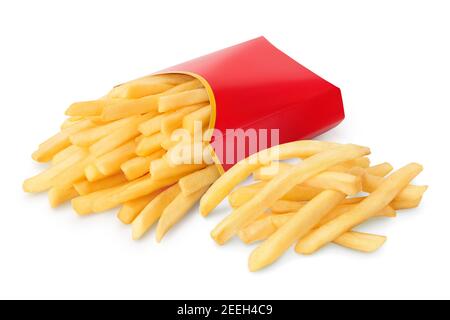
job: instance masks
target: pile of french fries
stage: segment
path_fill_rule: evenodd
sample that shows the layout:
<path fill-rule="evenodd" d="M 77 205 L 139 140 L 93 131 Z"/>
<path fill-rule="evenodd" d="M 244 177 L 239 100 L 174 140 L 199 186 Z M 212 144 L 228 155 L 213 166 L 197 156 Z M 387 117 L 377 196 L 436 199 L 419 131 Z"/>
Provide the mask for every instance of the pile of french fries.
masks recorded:
<path fill-rule="evenodd" d="M 273 263 L 283 255 L 291 246 L 295 245 L 295 251 L 300 254 L 312 254 L 330 242 L 349 248 L 365 252 L 373 252 L 382 246 L 387 238 L 383 236 L 359 232 L 352 229 L 374 217 L 396 217 L 396 210 L 411 208 L 418 206 L 427 187 L 409 184 L 422 170 L 422 166 L 415 163 L 409 164 L 390 174 L 393 168 L 388 162 L 372 166 L 367 156 L 371 153 L 368 148 L 349 144 L 342 144 L 314 141 L 297 141 L 265 150 L 239 162 L 216 181 L 201 199 L 200 210 L 202 215 L 207 216 L 227 195 L 233 210 L 211 233 L 212 238 L 219 244 L 224 244 L 236 235 L 245 243 L 261 242 L 249 257 L 249 270 L 257 271 Z M 256 182 L 250 185 L 238 186 L 252 174 Z M 293 158 L 303 159 L 297 164 L 291 164 L 281 161 Z"/>
<path fill-rule="evenodd" d="M 384 244 L 387 237 L 355 231 L 355 227 L 374 217 L 395 217 L 397 210 L 417 207 L 428 187 L 409 184 L 422 170 L 422 166 L 415 163 L 409 164 L 392 173 L 393 168 L 388 162 L 371 166 L 368 157 L 370 150 L 362 146 L 307 140 L 288 143 L 261 151 L 239 162 L 221 176 L 212 159 L 204 156 L 210 141 L 203 135 L 199 142 L 195 137 L 209 127 L 212 112 L 207 90 L 199 80 L 184 74 L 160 74 L 137 79 L 115 87 L 105 96 L 97 100 L 73 103 L 66 111 L 67 118 L 58 133 L 41 144 L 31 157 L 38 162 L 50 164 L 47 169 L 24 182 L 23 187 L 26 192 L 48 192 L 50 204 L 54 208 L 70 200 L 74 210 L 82 216 L 119 207 L 118 217 L 123 223 L 132 225 L 132 238 L 138 240 L 156 223 L 156 241 L 161 241 L 165 234 L 189 212 L 200 199 L 200 213 L 205 217 L 227 197 L 233 210 L 211 233 L 213 240 L 222 245 L 236 235 L 245 243 L 261 242 L 249 257 L 249 270 L 257 271 L 273 263 L 294 244 L 298 254 L 311 254 L 331 242 L 352 249 L 364 252 L 373 252 Z M 252 174 L 256 183 L 240 186 Z M 301 159 L 296 165 L 283 161 L 289 159 Z M 187 159 L 179 159 L 180 147 L 184 158 L 186 149 Z M 195 151 L 200 146 L 200 159 Z M 184 134 L 175 134 L 180 128 Z"/>
<path fill-rule="evenodd" d="M 50 164 L 47 169 L 24 182 L 23 187 L 26 192 L 47 192 L 51 206 L 55 207 L 69 200 L 75 210 L 80 216 L 120 207 L 118 217 L 124 224 L 132 224 L 132 239 L 139 239 L 157 222 L 156 237 L 159 242 L 169 229 L 179 221 L 198 201 L 208 188 L 220 175 L 217 168 L 202 161 L 189 164 L 173 163 L 168 155 L 176 145 L 184 142 L 173 139 L 173 132 L 181 127 L 192 136 L 197 128 L 204 129 L 209 126 L 211 110 L 207 91 L 199 80 L 187 75 L 179 74 L 163 74 L 150 76 L 131 81 L 114 88 L 105 96 L 97 100 L 73 103 L 66 111 L 67 119 L 61 126 L 61 131 L 41 144 L 31 157 L 38 162 Z"/>

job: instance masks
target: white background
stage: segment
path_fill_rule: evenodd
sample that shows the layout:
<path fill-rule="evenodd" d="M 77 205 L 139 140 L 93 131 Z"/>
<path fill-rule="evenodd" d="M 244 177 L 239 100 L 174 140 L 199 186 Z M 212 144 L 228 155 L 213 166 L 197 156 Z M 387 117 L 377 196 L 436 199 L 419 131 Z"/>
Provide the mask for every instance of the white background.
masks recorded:
<path fill-rule="evenodd" d="M 65 1 L 0 1 L 0 106 L 1 117 L 0 298 L 247 298 L 251 299 L 266 298 L 450 298 L 450 266 L 449 243 L 450 214 L 448 204 L 448 153 L 450 92 L 449 1 L 324 1 Z M 229 209 L 225 204 L 208 219 L 203 219 L 195 211 L 171 232 L 160 245 L 155 244 L 153 232 L 139 242 L 132 242 L 129 227 L 120 224 L 113 213 L 81 218 L 75 215 L 67 205 L 54 211 L 48 207 L 46 195 L 25 195 L 20 188 L 23 179 L 38 172 L 42 167 L 32 162 L 30 155 L 39 142 L 57 130 L 65 109 L 73 101 L 96 98 L 116 84 L 255 37 L 264 35 L 274 44 L 300 62 L 342 89 L 347 117 L 340 126 L 319 138 L 341 142 L 351 142 L 371 146 L 373 162 L 388 161 L 397 167 L 416 160 L 426 166 L 417 183 L 430 185 L 421 207 L 401 214 L 397 219 L 372 221 L 359 229 L 389 236 L 386 245 L 375 254 L 365 255 L 330 245 L 312 257 L 302 257 L 290 252 L 272 267 L 255 274 L 247 272 L 247 259 L 252 249 L 234 241 L 220 248 L 209 238 L 209 232 Z"/>

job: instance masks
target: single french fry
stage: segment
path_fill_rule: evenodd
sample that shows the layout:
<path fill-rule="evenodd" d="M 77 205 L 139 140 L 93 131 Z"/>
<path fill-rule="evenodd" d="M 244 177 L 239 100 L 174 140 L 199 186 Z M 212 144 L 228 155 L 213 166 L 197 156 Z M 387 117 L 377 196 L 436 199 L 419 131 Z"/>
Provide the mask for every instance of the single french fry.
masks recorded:
<path fill-rule="evenodd" d="M 351 169 L 356 167 L 361 168 L 368 168 L 370 165 L 370 159 L 367 157 L 362 157 L 348 161 L 343 162 L 337 165 L 330 168 L 329 171 L 343 172 L 347 172 Z"/>
<path fill-rule="evenodd" d="M 74 187 L 78 194 L 82 196 L 98 191 L 105 189 L 111 188 L 128 182 L 125 176 L 121 173 L 108 177 L 98 181 L 92 182 L 86 180 L 75 183 Z"/>
<path fill-rule="evenodd" d="M 306 158 L 337 145 L 331 143 L 308 140 L 304 140 L 285 144 L 274 147 L 255 154 L 246 159 L 240 161 L 218 179 L 203 196 L 200 202 L 200 212 L 203 216 L 207 216 L 237 185 L 246 179 L 256 170 L 261 167 L 270 163 L 270 162 L 298 157 L 299 158 Z"/>
<path fill-rule="evenodd" d="M 164 135 L 169 136 L 175 130 L 182 127 L 183 119 L 185 116 L 199 109 L 205 105 L 205 102 L 200 104 L 192 105 L 178 109 L 176 111 L 165 114 L 161 121 L 161 131 Z"/>
<path fill-rule="evenodd" d="M 179 74 L 163 74 L 159 75 L 154 75 L 148 76 L 133 80 L 115 87 L 108 93 L 108 97 L 115 98 L 123 98 L 134 99 L 149 95 L 152 95 L 160 93 L 170 89 L 174 86 L 184 83 L 192 79 L 192 77 L 187 75 Z"/>
<path fill-rule="evenodd" d="M 187 196 L 186 196 L 181 193 L 165 208 L 159 220 L 156 231 L 156 238 L 157 242 L 160 242 L 166 233 L 187 214 L 187 213 L 198 201 L 201 197 L 207 190 L 208 186 L 206 186 L 199 190 Z"/>
<path fill-rule="evenodd" d="M 150 81 L 154 81 L 155 78 L 166 83 L 173 85 L 181 85 L 192 81 L 196 79 L 190 75 L 179 73 L 165 73 L 163 74 L 157 74 L 145 77 L 143 79 L 147 80 L 148 79 L 153 79 Z"/>
<path fill-rule="evenodd" d="M 342 172 L 337 172 L 327 171 L 319 174 L 304 182 L 305 186 L 313 187 L 321 189 L 329 189 L 343 192 L 348 195 L 353 195 L 362 191 L 362 185 L 360 177 L 350 174 Z M 270 180 L 275 176 L 290 169 L 294 165 L 283 163 L 272 163 L 267 167 L 263 167 L 254 172 L 253 176 L 255 180 Z"/>
<path fill-rule="evenodd" d="M 226 218 L 212 231 L 211 235 L 218 244 L 223 244 L 236 234 L 237 231 L 250 221 L 252 221 L 263 213 L 266 209 L 271 207 L 276 201 L 283 197 L 286 193 L 297 185 L 307 180 L 321 172 L 325 171 L 329 168 L 342 162 L 360 157 L 369 154 L 370 150 L 367 148 L 354 145 L 342 145 L 319 153 L 306 159 L 302 162 L 285 173 L 279 175 L 267 183 L 256 196 L 242 206 L 236 209 Z"/>
<path fill-rule="evenodd" d="M 422 196 L 418 197 L 414 197 L 414 199 L 403 199 L 397 200 L 399 199 L 394 199 L 390 204 L 390 206 L 396 210 L 409 209 L 418 207 L 420 205 L 422 198 Z"/>
<path fill-rule="evenodd" d="M 119 173 L 121 170 L 121 165 L 127 161 L 135 157 L 136 143 L 134 140 L 132 140 L 112 151 L 98 158 L 94 163 L 100 172 L 105 176 L 110 176 Z"/>
<path fill-rule="evenodd" d="M 86 118 L 77 116 L 75 117 L 70 117 L 68 118 L 61 124 L 60 129 L 63 130 L 68 128 L 80 121 L 85 120 L 85 119 Z"/>
<path fill-rule="evenodd" d="M 140 133 L 137 129 L 140 124 L 154 116 L 154 114 L 150 113 L 145 115 L 133 118 L 131 122 L 119 128 L 110 134 L 106 136 L 90 146 L 89 150 L 94 156 L 98 157 L 107 153 L 115 149 L 130 140 L 137 137 Z"/>
<path fill-rule="evenodd" d="M 86 178 L 89 182 L 94 182 L 102 180 L 108 177 L 109 176 L 104 175 L 95 164 L 96 163 L 90 163 L 86 165 L 84 169 L 84 174 Z"/>
<path fill-rule="evenodd" d="M 346 195 L 340 191 L 325 190 L 318 195 L 299 210 L 282 226 L 264 242 L 253 251 L 249 259 L 249 268 L 252 272 L 257 271 L 271 264 L 277 260 L 296 240 L 300 239 L 316 226 L 324 217 L 344 199 Z"/>
<path fill-rule="evenodd" d="M 200 88 L 201 89 L 196 89 L 174 94 L 168 95 L 160 96 L 158 102 L 158 110 L 160 113 L 175 110 L 187 106 L 202 103 L 208 103 L 209 99 L 206 89 Z"/>
<path fill-rule="evenodd" d="M 343 234 L 333 241 L 336 244 L 359 251 L 367 253 L 371 253 L 377 250 L 384 244 L 387 239 L 385 236 L 383 236 L 372 234 L 350 231 Z"/>
<path fill-rule="evenodd" d="M 88 120 L 83 120 L 60 132 L 41 144 L 40 144 L 38 149 L 33 153 L 32 157 L 35 161 L 42 162 L 48 162 L 59 152 L 70 146 L 71 143 L 69 137 L 73 134 L 82 130 L 89 128 L 93 126 L 92 122 Z"/>
<path fill-rule="evenodd" d="M 357 204 L 341 204 L 333 210 L 325 217 L 321 220 L 320 225 L 321 226 L 331 221 L 345 213 L 346 213 L 354 209 Z M 397 215 L 395 210 L 389 205 L 376 212 L 373 217 L 384 217 L 395 218 Z"/>
<path fill-rule="evenodd" d="M 408 185 L 410 181 L 420 173 L 423 169 L 421 165 L 415 163 L 411 163 L 395 172 L 386 178 L 377 189 L 372 192 L 369 196 L 357 205 L 350 211 L 338 217 L 312 232 L 297 243 L 296 248 L 296 252 L 304 254 L 311 254 L 349 230 L 365 221 L 373 216 L 379 211 L 385 207 Z"/>
<path fill-rule="evenodd" d="M 69 168 L 52 179 L 52 186 L 62 188 L 68 188 L 72 186 L 76 183 L 85 180 L 86 176 L 85 175 L 85 170 L 86 166 L 87 166 L 93 162 L 93 158 L 89 155 L 88 155 L 70 167 Z"/>
<path fill-rule="evenodd" d="M 148 96 L 158 94 L 168 90 L 174 86 L 172 84 L 156 81 L 141 81 L 139 82 L 135 81 L 115 87 L 110 93 L 110 96 L 114 98 L 136 99 Z"/>
<path fill-rule="evenodd" d="M 152 200 L 141 212 L 134 220 L 132 223 L 132 236 L 133 240 L 137 240 L 141 238 L 154 224 L 160 217 L 167 206 L 179 195 L 181 191 L 177 183 L 163 191 Z"/>
<path fill-rule="evenodd" d="M 236 208 L 240 207 L 251 199 L 266 186 L 268 182 L 259 182 L 246 186 L 240 187 L 233 191 L 228 197 L 229 202 L 232 208 Z M 280 200 L 295 201 L 307 201 L 312 199 L 319 194 L 323 190 L 315 188 L 300 185 L 296 185 L 293 189 L 289 190 Z"/>
<path fill-rule="evenodd" d="M 107 136 L 115 131 L 119 128 L 126 125 L 131 123 L 134 118 L 126 118 L 115 121 L 81 131 L 70 136 L 70 140 L 72 144 L 82 147 L 88 147 L 90 146 L 99 140 Z"/>
<path fill-rule="evenodd" d="M 118 192 L 125 187 L 125 183 L 117 186 L 97 191 L 81 196 L 72 199 L 72 206 L 76 213 L 80 215 L 86 215 L 94 213 L 94 206 L 95 202 L 111 194 Z"/>
<path fill-rule="evenodd" d="M 163 159 L 158 159 L 151 162 L 150 167 L 150 173 L 152 177 L 156 180 L 169 178 L 173 176 L 187 175 L 188 174 L 202 169 L 207 166 L 204 164 L 194 164 L 180 165 L 175 167 L 171 167 L 166 160 L 162 158 Z"/>
<path fill-rule="evenodd" d="M 383 177 L 390 173 L 393 169 L 392 165 L 387 162 L 386 162 L 366 168 L 365 172 L 369 174 L 381 177 Z"/>
<path fill-rule="evenodd" d="M 347 195 L 354 195 L 362 191 L 362 185 L 361 178 L 347 173 L 327 171 L 319 174 L 305 181 L 304 185 L 306 186 L 324 189 L 339 191 Z"/>
<path fill-rule="evenodd" d="M 85 158 L 87 154 L 84 150 L 79 150 L 65 159 L 58 163 L 52 166 L 35 176 L 24 181 L 23 186 L 23 190 L 26 192 L 42 192 L 47 190 L 51 188 L 54 184 L 54 178 L 65 172 L 70 168 L 77 164 L 81 160 Z"/>
<path fill-rule="evenodd" d="M 164 135 L 161 133 L 156 133 L 156 134 L 146 137 L 145 135 L 142 139 L 138 144 L 136 148 L 136 154 L 143 157 L 148 156 L 153 153 L 159 151 L 161 148 L 161 143 L 164 139 Z"/>
<path fill-rule="evenodd" d="M 131 181 L 138 178 L 143 176 L 149 173 L 150 167 L 150 163 L 154 160 L 161 158 L 165 154 L 165 150 L 160 150 L 146 157 L 136 157 L 131 159 L 127 161 L 121 165 L 121 169 L 125 175 L 127 179 Z"/>
<path fill-rule="evenodd" d="M 107 105 L 108 101 L 104 99 L 100 99 L 98 100 L 86 101 L 73 103 L 66 111 L 65 114 L 68 116 L 80 116 L 84 117 L 93 116 L 97 116 L 101 114 L 103 110 L 103 108 Z"/>
<path fill-rule="evenodd" d="M 178 183 L 182 192 L 183 196 L 188 196 L 196 192 L 205 187 L 210 185 L 220 177 L 219 171 L 216 165 L 211 165 L 203 169 L 195 172 L 180 179 Z"/>
<path fill-rule="evenodd" d="M 106 121 L 110 121 L 128 117 L 147 113 L 157 111 L 158 107 L 158 101 L 160 96 L 165 95 L 170 95 L 188 90 L 196 89 L 202 87 L 201 82 L 195 79 L 178 85 L 168 90 L 161 94 L 153 95 L 144 97 L 137 99 L 133 99 L 125 102 L 113 103 L 107 105 L 104 109 L 102 114 L 102 118 Z"/>
<path fill-rule="evenodd" d="M 94 204 L 93 208 L 95 212 L 98 212 L 108 210 L 128 201 L 136 199 L 152 193 L 160 189 L 165 188 L 177 182 L 183 175 L 178 176 L 174 176 L 170 178 L 157 180 L 149 175 L 143 177 L 131 182 L 122 190 L 113 194 L 103 197 L 97 200 Z"/>
<path fill-rule="evenodd" d="M 146 136 L 150 136 L 157 133 L 161 131 L 161 126 L 162 120 L 164 116 L 163 114 L 159 115 L 158 115 L 153 118 L 146 121 L 141 124 L 138 129 L 142 134 Z"/>
<path fill-rule="evenodd" d="M 72 155 L 78 152 L 82 152 L 79 146 L 72 145 L 68 147 L 55 154 L 51 161 L 51 165 L 55 165 L 63 161 Z"/>
<path fill-rule="evenodd" d="M 140 198 L 129 201 L 124 203 L 118 214 L 119 220 L 125 224 L 131 224 L 134 220 L 141 212 L 159 193 L 158 191 Z"/>
<path fill-rule="evenodd" d="M 261 219 L 255 221 L 244 228 L 238 231 L 238 236 L 243 243 L 249 244 L 267 239 L 271 235 L 277 230 L 277 226 L 273 222 L 272 216 L 268 216 Z M 293 213 L 287 214 L 281 214 L 286 221 L 291 218 Z"/>
<path fill-rule="evenodd" d="M 54 187 L 50 189 L 48 193 L 48 197 L 50 204 L 52 208 L 55 208 L 60 205 L 67 201 L 71 200 L 79 195 L 77 191 L 72 187 L 71 187 L 67 189 L 62 189 Z"/>
<path fill-rule="evenodd" d="M 428 187 L 426 186 L 408 185 L 395 197 L 394 201 L 397 201 L 397 203 L 419 203 L 423 195 Z M 385 178 L 369 174 L 362 174 L 363 190 L 366 192 L 370 193 L 376 190 L 387 178 Z"/>
<path fill-rule="evenodd" d="M 179 84 L 163 93 L 161 96 L 170 95 L 187 91 L 203 88 L 203 84 L 197 79 L 192 79 L 192 80 L 182 83 Z"/>
<path fill-rule="evenodd" d="M 211 116 L 211 105 L 207 105 L 185 116 L 182 121 L 182 127 L 186 130 L 192 135 L 194 135 L 195 131 L 195 127 L 196 122 L 200 122 L 201 124 L 200 128 L 204 128 L 209 124 Z"/>

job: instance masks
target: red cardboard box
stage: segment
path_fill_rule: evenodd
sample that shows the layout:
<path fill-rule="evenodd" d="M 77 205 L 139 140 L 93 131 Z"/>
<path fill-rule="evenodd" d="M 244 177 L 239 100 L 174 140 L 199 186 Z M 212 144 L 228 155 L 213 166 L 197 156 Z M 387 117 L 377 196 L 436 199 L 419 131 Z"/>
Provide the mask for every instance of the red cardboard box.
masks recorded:
<path fill-rule="evenodd" d="M 263 37 L 260 37 L 163 70 L 157 73 L 182 73 L 189 74 L 201 80 L 208 91 L 213 112 L 210 127 L 217 129 L 211 144 L 217 156 L 217 160 L 225 171 L 238 161 L 255 152 L 276 145 L 302 139 L 308 139 L 318 135 L 338 125 L 345 117 L 340 89 L 315 74 L 279 50 Z M 247 144 L 239 146 L 235 144 L 230 146 L 237 129 L 241 129 L 245 132 L 250 129 L 259 133 L 256 149 Z M 278 139 L 264 138 L 264 131 L 271 137 L 273 132 L 278 132 Z M 228 156 L 232 149 L 234 155 Z"/>

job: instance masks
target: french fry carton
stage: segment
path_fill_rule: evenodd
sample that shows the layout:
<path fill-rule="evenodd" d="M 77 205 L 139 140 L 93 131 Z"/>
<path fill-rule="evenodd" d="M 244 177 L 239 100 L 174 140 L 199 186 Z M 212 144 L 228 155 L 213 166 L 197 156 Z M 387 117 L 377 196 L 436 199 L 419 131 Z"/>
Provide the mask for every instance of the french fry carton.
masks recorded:
<path fill-rule="evenodd" d="M 207 90 L 212 108 L 210 127 L 215 130 L 210 142 L 215 154 L 214 159 L 222 171 L 226 171 L 238 161 L 256 152 L 276 145 L 314 137 L 338 125 L 345 117 L 340 89 L 309 70 L 278 49 L 262 36 L 255 39 L 221 50 L 163 70 L 157 73 L 179 73 L 188 74 L 200 80 Z"/>

